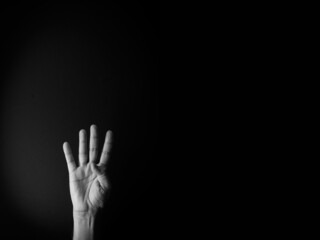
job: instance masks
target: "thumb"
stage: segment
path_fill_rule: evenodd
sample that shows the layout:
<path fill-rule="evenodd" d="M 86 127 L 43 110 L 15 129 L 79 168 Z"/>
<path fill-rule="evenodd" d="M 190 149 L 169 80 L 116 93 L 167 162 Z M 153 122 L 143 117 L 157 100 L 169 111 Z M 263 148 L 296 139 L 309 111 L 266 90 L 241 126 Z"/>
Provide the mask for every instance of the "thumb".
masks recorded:
<path fill-rule="evenodd" d="M 97 174 L 99 182 L 101 185 L 101 186 L 103 189 L 104 190 L 108 189 L 109 186 L 108 181 L 104 172 L 98 168 L 95 164 L 92 164 L 91 167 L 92 167 L 92 171 L 96 174 Z"/>
<path fill-rule="evenodd" d="M 106 175 L 101 175 L 98 177 L 101 187 L 105 190 L 107 190 L 109 187 L 108 181 L 106 177 Z"/>

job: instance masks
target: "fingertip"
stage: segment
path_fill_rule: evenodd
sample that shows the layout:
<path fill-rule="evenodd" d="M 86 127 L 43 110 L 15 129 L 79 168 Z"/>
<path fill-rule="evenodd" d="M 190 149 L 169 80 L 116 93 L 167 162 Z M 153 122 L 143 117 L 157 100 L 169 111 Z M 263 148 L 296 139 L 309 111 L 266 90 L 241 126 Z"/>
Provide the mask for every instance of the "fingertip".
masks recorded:
<path fill-rule="evenodd" d="M 113 135 L 113 134 L 112 130 L 108 130 L 106 134 L 109 139 L 112 139 Z"/>
<path fill-rule="evenodd" d="M 81 129 L 79 132 L 79 135 L 87 133 L 86 132 L 86 130 L 85 129 Z"/>

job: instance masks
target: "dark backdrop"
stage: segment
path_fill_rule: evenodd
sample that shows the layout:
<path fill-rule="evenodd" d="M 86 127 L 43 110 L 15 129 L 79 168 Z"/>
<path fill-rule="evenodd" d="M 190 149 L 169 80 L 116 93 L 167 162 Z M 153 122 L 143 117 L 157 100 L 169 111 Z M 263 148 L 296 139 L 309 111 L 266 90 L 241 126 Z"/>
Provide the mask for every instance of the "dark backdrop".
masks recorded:
<path fill-rule="evenodd" d="M 113 129 L 115 136 L 115 148 L 107 171 L 112 187 L 111 194 L 106 206 L 99 214 L 96 224 L 96 239 L 119 239 L 123 237 L 136 237 L 150 239 L 161 236 L 170 229 L 173 216 L 167 216 L 170 196 L 165 194 L 164 165 L 170 164 L 167 157 L 165 164 L 160 157 L 164 147 L 159 136 L 163 134 L 160 122 L 159 89 L 158 85 L 163 67 L 161 57 L 165 48 L 162 36 L 166 14 L 160 5 L 134 1 L 134 3 L 76 4 L 70 5 L 46 4 L 38 5 L 26 4 L 1 6 L 0 14 L 1 22 L 1 68 L 0 143 L 1 157 L 0 161 L 1 225 L 1 235 L 11 239 L 72 239 L 72 208 L 68 184 L 68 173 L 62 149 L 63 141 L 69 141 L 76 156 L 78 147 L 78 131 L 83 128 L 88 131 L 91 124 L 97 124 L 102 139 L 108 129 Z"/>

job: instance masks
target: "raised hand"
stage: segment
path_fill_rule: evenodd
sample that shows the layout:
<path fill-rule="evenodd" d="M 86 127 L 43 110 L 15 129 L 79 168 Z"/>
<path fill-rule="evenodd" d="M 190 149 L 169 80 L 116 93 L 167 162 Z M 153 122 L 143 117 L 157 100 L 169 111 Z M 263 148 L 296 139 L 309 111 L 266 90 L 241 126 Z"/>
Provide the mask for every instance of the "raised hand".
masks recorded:
<path fill-rule="evenodd" d="M 88 213 L 95 214 L 99 207 L 103 206 L 105 195 L 109 188 L 109 185 L 105 173 L 107 161 L 109 160 L 110 153 L 112 146 L 112 132 L 108 131 L 106 134 L 105 141 L 100 159 L 98 162 L 98 133 L 96 125 L 91 125 L 90 130 L 90 136 L 89 155 L 88 157 L 87 135 L 85 130 L 80 130 L 79 135 L 79 165 L 77 166 L 72 153 L 71 148 L 68 142 L 63 143 L 63 148 L 68 167 L 70 190 L 74 214 L 75 212 L 82 213 Z"/>

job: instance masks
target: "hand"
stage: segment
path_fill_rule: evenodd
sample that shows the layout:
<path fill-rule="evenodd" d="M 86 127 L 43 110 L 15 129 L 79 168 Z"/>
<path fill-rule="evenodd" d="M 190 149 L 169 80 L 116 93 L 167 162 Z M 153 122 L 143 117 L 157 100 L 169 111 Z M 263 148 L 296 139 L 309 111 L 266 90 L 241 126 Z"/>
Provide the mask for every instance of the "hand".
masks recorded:
<path fill-rule="evenodd" d="M 67 142 L 63 143 L 63 148 L 68 168 L 69 176 L 70 190 L 73 207 L 73 212 L 95 214 L 98 208 L 103 206 L 104 198 L 109 186 L 105 172 L 107 162 L 109 158 L 112 145 L 112 131 L 107 131 L 101 157 L 99 162 L 97 162 L 98 156 L 98 139 L 97 126 L 91 124 L 90 133 L 89 161 L 88 162 L 87 143 L 87 138 L 86 131 L 82 129 L 79 133 L 79 166 L 76 165 L 69 143 Z"/>

